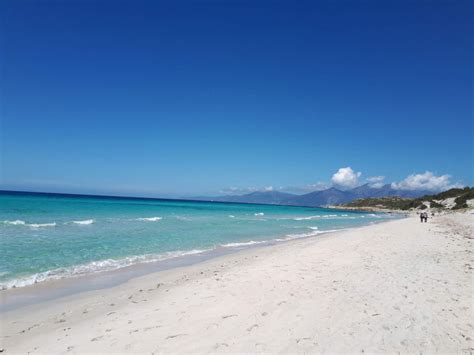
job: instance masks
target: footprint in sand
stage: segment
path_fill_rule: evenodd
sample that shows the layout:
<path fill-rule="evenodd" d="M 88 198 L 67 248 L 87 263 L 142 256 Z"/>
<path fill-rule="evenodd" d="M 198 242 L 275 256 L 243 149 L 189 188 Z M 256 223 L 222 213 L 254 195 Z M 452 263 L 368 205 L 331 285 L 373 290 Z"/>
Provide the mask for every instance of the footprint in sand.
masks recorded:
<path fill-rule="evenodd" d="M 254 324 L 248 328 L 247 329 L 248 332 L 251 332 L 254 328 L 258 328 L 259 326 L 258 324 Z"/>
<path fill-rule="evenodd" d="M 225 319 L 233 317 L 237 317 L 239 315 L 235 314 L 229 314 L 231 315 L 226 315 L 222 316 L 222 319 Z"/>
<path fill-rule="evenodd" d="M 166 337 L 167 341 L 169 339 L 173 339 L 181 336 L 185 336 L 188 334 L 182 333 L 178 334 L 172 335 Z"/>

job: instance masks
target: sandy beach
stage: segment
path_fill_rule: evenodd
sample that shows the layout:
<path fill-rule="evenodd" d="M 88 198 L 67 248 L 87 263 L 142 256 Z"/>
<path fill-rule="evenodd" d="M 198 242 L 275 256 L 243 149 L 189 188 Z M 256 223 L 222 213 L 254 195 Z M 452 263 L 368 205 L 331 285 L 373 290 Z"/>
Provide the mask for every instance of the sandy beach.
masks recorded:
<path fill-rule="evenodd" d="M 418 217 L 413 217 L 271 246 L 250 249 L 189 266 L 142 276 L 115 287 L 82 293 L 22 308 L 2 314 L 0 347 L 7 353 L 163 352 L 168 353 L 201 352 L 269 352 L 273 353 L 304 352 L 470 352 L 474 351 L 473 310 L 473 236 L 474 214 L 460 213 L 431 218 L 428 223 L 420 223 Z"/>

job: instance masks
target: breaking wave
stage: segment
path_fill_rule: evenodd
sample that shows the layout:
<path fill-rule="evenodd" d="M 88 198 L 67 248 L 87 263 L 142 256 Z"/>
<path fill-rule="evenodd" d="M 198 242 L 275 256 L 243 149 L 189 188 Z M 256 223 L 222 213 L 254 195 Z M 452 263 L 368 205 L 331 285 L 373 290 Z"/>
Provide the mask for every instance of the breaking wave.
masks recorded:
<path fill-rule="evenodd" d="M 103 272 L 112 271 L 137 264 L 144 263 L 158 262 L 175 258 L 209 252 L 218 248 L 232 248 L 256 245 L 261 244 L 268 244 L 315 236 L 321 234 L 334 232 L 340 230 L 315 230 L 318 227 L 310 227 L 313 231 L 308 233 L 290 234 L 280 238 L 257 241 L 253 240 L 241 242 L 235 242 L 218 245 L 213 248 L 205 249 L 196 249 L 185 251 L 180 250 L 158 254 L 151 254 L 132 256 L 120 259 L 109 259 L 91 262 L 74 266 L 59 268 L 52 270 L 34 274 L 30 276 L 0 282 L 0 289 L 5 289 L 23 287 L 46 281 L 82 276 Z"/>
<path fill-rule="evenodd" d="M 73 221 L 72 223 L 80 225 L 89 225 L 94 223 L 94 220 L 92 219 L 87 219 L 89 220 Z"/>
<path fill-rule="evenodd" d="M 162 217 L 148 217 L 144 218 L 137 218 L 137 220 L 142 221 L 156 222 L 157 221 L 162 220 Z"/>
<path fill-rule="evenodd" d="M 140 263 L 147 263 L 166 260 L 178 257 L 202 253 L 209 250 L 196 250 L 167 252 L 162 254 L 151 254 L 127 257 L 122 259 L 109 259 L 98 261 L 94 261 L 89 263 L 68 267 L 61 268 L 39 273 L 26 277 L 10 280 L 0 283 L 0 289 L 6 289 L 27 286 L 41 282 L 66 278 L 82 276 L 100 272 L 111 271 Z"/>
<path fill-rule="evenodd" d="M 57 225 L 55 222 L 49 223 L 26 223 L 25 221 L 21 220 L 15 220 L 11 221 L 7 220 L 2 222 L 5 224 L 10 225 L 16 225 L 27 226 L 33 228 L 52 227 L 56 226 Z"/>
<path fill-rule="evenodd" d="M 26 223 L 25 221 L 21 220 L 15 220 L 11 221 L 7 220 L 2 222 L 5 224 L 14 225 L 25 225 Z"/>

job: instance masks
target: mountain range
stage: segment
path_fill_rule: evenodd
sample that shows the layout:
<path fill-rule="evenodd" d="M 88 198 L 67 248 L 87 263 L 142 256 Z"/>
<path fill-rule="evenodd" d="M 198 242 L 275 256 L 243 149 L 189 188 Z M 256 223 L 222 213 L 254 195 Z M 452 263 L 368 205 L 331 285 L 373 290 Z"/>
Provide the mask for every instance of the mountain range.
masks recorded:
<path fill-rule="evenodd" d="M 347 203 L 360 198 L 374 198 L 395 196 L 409 198 L 421 197 L 430 193 L 429 191 L 418 190 L 414 191 L 402 190 L 394 189 L 389 183 L 379 188 L 370 187 L 369 183 L 349 190 L 341 190 L 333 187 L 323 190 L 311 192 L 303 195 L 298 195 L 275 191 L 258 191 L 242 195 L 237 195 L 221 196 L 206 198 L 198 198 L 202 200 L 225 202 L 254 203 L 317 207 Z"/>

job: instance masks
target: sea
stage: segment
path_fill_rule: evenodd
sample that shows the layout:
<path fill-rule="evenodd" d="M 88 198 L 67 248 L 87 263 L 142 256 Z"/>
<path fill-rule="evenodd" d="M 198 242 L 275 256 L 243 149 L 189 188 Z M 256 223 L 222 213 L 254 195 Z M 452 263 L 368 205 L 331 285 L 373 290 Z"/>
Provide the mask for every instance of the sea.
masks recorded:
<path fill-rule="evenodd" d="M 387 214 L 336 210 L 332 209 L 269 205 L 138 198 L 6 192 L 0 192 L 0 288 L 5 289 L 22 287 L 49 280 L 96 274 L 146 263 L 159 263 L 167 260 L 217 251 L 228 251 L 268 244 L 280 243 L 299 238 L 317 237 L 325 233 L 366 225 L 398 217 Z"/>

